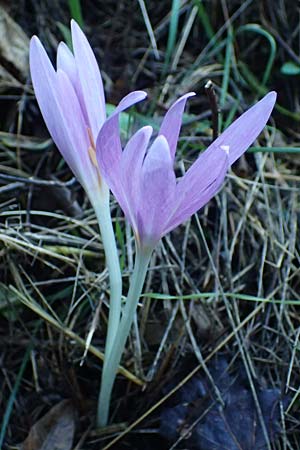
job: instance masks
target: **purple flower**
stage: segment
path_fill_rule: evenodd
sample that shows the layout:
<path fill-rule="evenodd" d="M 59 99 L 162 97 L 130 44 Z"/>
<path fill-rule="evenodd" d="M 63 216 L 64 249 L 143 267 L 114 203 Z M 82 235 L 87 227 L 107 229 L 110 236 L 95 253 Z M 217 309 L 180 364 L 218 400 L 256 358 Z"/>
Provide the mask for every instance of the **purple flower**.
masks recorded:
<path fill-rule="evenodd" d="M 105 183 L 101 183 L 101 177 L 97 166 L 95 152 L 95 143 L 98 134 L 106 119 L 105 100 L 101 75 L 93 52 L 84 34 L 76 22 L 71 22 L 72 39 L 74 55 L 63 42 L 59 43 L 57 54 L 57 70 L 54 69 L 39 39 L 35 36 L 31 39 L 30 48 L 30 66 L 32 81 L 38 103 L 47 126 L 53 140 L 76 177 L 85 189 L 92 202 L 97 201 L 98 190 L 108 198 L 108 189 Z M 122 101 L 122 108 L 124 109 L 145 98 L 146 94 L 140 91 L 136 91 L 126 96 Z M 110 151 L 114 152 L 113 146 Z"/>
<path fill-rule="evenodd" d="M 235 162 L 248 148 L 260 133 L 266 124 L 273 108 L 276 98 L 276 92 L 271 92 L 263 98 L 228 127 L 198 158 L 181 179 L 176 180 L 173 165 L 183 112 L 187 98 L 195 94 L 191 93 L 185 95 L 176 101 L 168 111 L 163 121 L 158 135 L 147 151 L 152 132 L 152 127 L 148 126 L 143 127 L 132 136 L 122 152 L 118 127 L 118 116 L 120 109 L 116 109 L 114 115 L 109 118 L 101 129 L 97 140 L 96 151 L 98 163 L 102 174 L 131 224 L 134 230 L 137 242 L 142 248 L 153 247 L 160 238 L 186 220 L 208 202 L 216 193 L 222 184 L 229 166 Z"/>

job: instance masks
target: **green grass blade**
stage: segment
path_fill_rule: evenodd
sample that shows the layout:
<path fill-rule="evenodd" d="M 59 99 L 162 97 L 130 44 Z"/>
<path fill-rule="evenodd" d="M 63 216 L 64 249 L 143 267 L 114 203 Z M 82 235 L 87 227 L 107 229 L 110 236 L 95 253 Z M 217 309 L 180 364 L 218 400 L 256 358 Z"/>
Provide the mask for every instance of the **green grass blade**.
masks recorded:
<path fill-rule="evenodd" d="M 209 17 L 203 4 L 202 0 L 194 0 L 194 4 L 197 6 L 198 10 L 198 16 L 203 26 L 205 32 L 209 40 L 211 40 L 215 37 L 215 33 L 211 24 Z"/>
<path fill-rule="evenodd" d="M 226 48 L 224 65 L 223 72 L 223 77 L 222 82 L 220 102 L 219 102 L 221 112 L 224 107 L 226 100 L 228 89 L 230 77 L 231 64 L 232 58 L 232 52 L 233 34 L 232 29 L 233 28 L 229 27 L 227 36 L 226 41 Z M 222 128 L 223 120 L 222 113 L 220 113 L 219 116 L 219 134 L 222 130 Z"/>
<path fill-rule="evenodd" d="M 270 50 L 268 59 L 264 73 L 262 79 L 262 84 L 265 85 L 269 79 L 274 62 L 276 56 L 277 48 L 276 42 L 272 35 L 264 29 L 258 24 L 247 24 L 238 28 L 236 34 L 237 35 L 244 32 L 250 32 L 258 34 L 266 38 L 269 44 Z"/>
<path fill-rule="evenodd" d="M 238 61 L 238 66 L 242 75 L 249 86 L 258 93 L 263 96 L 264 95 L 268 92 L 267 88 L 261 84 L 257 78 L 255 76 L 247 67 L 242 61 Z M 282 114 L 298 122 L 300 121 L 300 115 L 299 113 L 295 113 L 283 107 L 277 103 L 275 105 L 275 109 L 279 111 Z"/>
<path fill-rule="evenodd" d="M 153 49 L 154 54 L 157 60 L 159 60 L 159 54 L 156 41 L 155 36 L 153 29 L 147 10 L 144 0 L 138 0 L 142 14 L 145 25 L 150 39 L 151 45 Z"/>
<path fill-rule="evenodd" d="M 177 35 L 178 27 L 178 23 L 180 8 L 180 0 L 173 0 L 172 3 L 171 15 L 170 22 L 168 38 L 164 65 L 162 74 L 165 75 L 167 71 L 175 45 Z"/>
<path fill-rule="evenodd" d="M 300 300 L 294 299 L 286 299 L 282 300 L 280 299 L 266 298 L 245 294 L 224 292 L 224 297 L 239 299 L 245 301 L 255 302 L 262 303 L 269 303 L 291 305 L 295 305 L 300 306 Z M 178 296 L 166 294 L 148 293 L 143 294 L 141 297 L 145 297 L 160 300 L 187 300 L 208 299 L 220 295 L 216 292 L 204 292 L 206 293 L 201 293 Z"/>
<path fill-rule="evenodd" d="M 78 24 L 82 29 L 84 25 L 84 21 L 83 19 L 81 5 L 80 0 L 69 0 L 68 3 L 71 16 Z"/>
<path fill-rule="evenodd" d="M 27 349 L 25 354 L 20 368 L 16 378 L 15 384 L 11 392 L 6 408 L 3 418 L 0 433 L 0 448 L 3 448 L 3 444 L 9 422 L 13 407 L 20 384 L 25 370 L 28 362 L 33 345 L 30 344 Z"/>

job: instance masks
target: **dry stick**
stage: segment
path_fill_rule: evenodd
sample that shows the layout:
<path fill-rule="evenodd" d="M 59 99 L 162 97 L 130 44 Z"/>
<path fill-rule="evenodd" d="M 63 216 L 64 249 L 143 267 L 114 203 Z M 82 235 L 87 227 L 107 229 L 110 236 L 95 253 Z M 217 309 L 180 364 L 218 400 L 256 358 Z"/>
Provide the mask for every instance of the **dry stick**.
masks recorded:
<path fill-rule="evenodd" d="M 69 180 L 70 181 L 64 182 L 56 180 L 49 180 L 41 179 L 34 177 L 30 176 L 28 177 L 18 176 L 0 173 L 0 179 L 6 180 L 9 181 L 15 181 L 33 185 L 42 186 L 49 186 L 68 187 L 72 186 L 77 183 L 77 181 L 74 177 Z"/>
<path fill-rule="evenodd" d="M 183 386 L 202 368 L 202 364 L 199 364 L 174 388 L 134 422 L 123 432 L 101 450 L 107 450 L 115 444 L 127 434 L 153 412 L 159 407 L 174 394 Z M 222 348 L 231 340 L 242 327 L 258 313 L 262 310 L 266 303 L 262 303 L 239 324 L 214 350 L 205 358 L 204 363 L 206 363 Z"/>
<path fill-rule="evenodd" d="M 218 138 L 219 118 L 219 109 L 218 105 L 217 98 L 212 81 L 208 80 L 204 87 L 207 96 L 210 104 L 210 106 L 212 113 L 212 121 L 213 137 L 213 141 Z"/>

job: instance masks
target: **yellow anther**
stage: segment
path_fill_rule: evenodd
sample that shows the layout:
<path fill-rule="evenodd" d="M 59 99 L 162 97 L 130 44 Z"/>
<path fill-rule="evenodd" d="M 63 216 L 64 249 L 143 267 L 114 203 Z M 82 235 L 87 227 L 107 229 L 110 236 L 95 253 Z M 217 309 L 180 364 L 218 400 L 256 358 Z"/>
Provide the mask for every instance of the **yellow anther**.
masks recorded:
<path fill-rule="evenodd" d="M 94 149 L 95 152 L 96 148 L 96 147 L 93 136 L 91 129 L 88 127 L 87 126 L 87 130 L 90 142 L 92 149 Z"/>
<path fill-rule="evenodd" d="M 98 181 L 100 186 L 102 185 L 101 177 L 97 160 L 96 155 L 96 148 L 94 140 L 91 129 L 88 127 L 87 126 L 87 130 L 90 142 L 90 147 L 88 147 L 88 153 L 92 163 L 97 170 Z"/>
<path fill-rule="evenodd" d="M 94 148 L 90 147 L 89 146 L 88 151 L 89 155 L 93 165 L 98 169 L 98 165 L 96 156 L 96 152 Z"/>

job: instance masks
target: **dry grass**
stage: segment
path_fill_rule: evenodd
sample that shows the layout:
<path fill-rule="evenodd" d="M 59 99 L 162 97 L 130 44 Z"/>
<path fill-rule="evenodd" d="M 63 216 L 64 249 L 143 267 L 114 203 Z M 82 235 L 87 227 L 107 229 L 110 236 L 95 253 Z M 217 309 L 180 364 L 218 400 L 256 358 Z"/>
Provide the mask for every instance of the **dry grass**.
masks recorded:
<path fill-rule="evenodd" d="M 182 130 L 176 165 L 179 176 L 211 140 L 211 109 L 203 87 L 209 78 L 213 81 L 221 111 L 221 122 L 224 126 L 267 90 L 275 89 L 279 92 L 278 105 L 271 121 L 251 151 L 234 166 L 220 194 L 188 222 L 163 239 L 153 255 L 141 303 L 123 361 L 122 375 L 116 386 L 112 408 L 114 426 L 99 434 L 92 429 L 107 319 L 109 286 L 95 217 L 83 193 L 49 139 L 35 103 L 29 80 L 20 78 L 18 86 L 2 83 L 1 95 L 0 174 L 0 319 L 1 347 L 0 446 L 22 441 L 38 418 L 61 398 L 72 398 L 79 417 L 76 439 L 77 448 L 172 448 L 184 448 L 184 436 L 169 444 L 158 436 L 159 413 L 179 388 L 194 376 L 206 376 L 222 405 L 222 396 L 211 374 L 211 365 L 215 355 L 224 355 L 232 372 L 242 370 L 255 402 L 260 423 L 264 422 L 257 396 L 259 387 L 281 389 L 281 434 L 272 442 L 265 431 L 267 449 L 299 450 L 299 369 L 300 303 L 299 250 L 299 152 L 289 153 L 290 149 L 299 147 L 299 77 L 283 75 L 280 69 L 287 60 L 299 65 L 299 28 L 294 2 L 281 0 L 275 10 L 272 2 L 237 1 L 181 2 L 178 20 L 170 2 L 130 2 L 125 0 L 117 3 L 108 1 L 98 6 L 88 1 L 83 13 L 87 32 L 103 69 L 109 101 L 113 103 L 132 88 L 147 88 L 151 100 L 132 116 L 136 126 L 148 120 L 157 125 L 165 109 L 182 93 L 195 89 L 199 95 L 191 104 Z M 68 22 L 67 2 L 27 2 L 27 12 L 22 13 L 22 0 L 8 11 L 29 35 L 37 33 L 50 50 L 60 35 L 55 21 Z M 112 206 L 123 269 L 125 295 L 134 257 L 134 243 L 131 230 L 114 202 Z M 270 147 L 281 148 L 280 154 L 263 150 Z M 256 22 L 256 28 L 244 27 Z"/>

